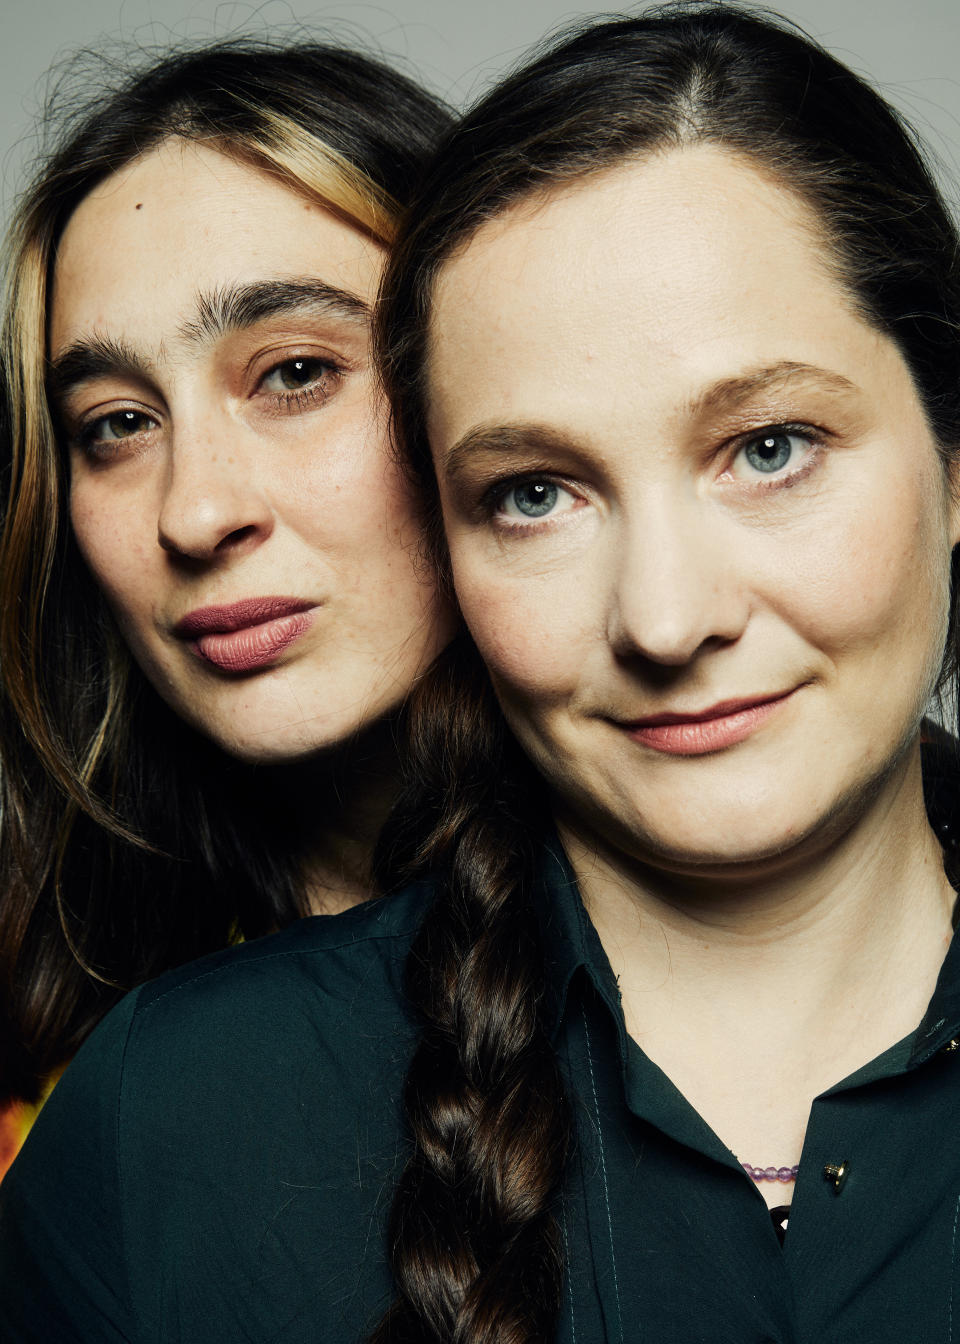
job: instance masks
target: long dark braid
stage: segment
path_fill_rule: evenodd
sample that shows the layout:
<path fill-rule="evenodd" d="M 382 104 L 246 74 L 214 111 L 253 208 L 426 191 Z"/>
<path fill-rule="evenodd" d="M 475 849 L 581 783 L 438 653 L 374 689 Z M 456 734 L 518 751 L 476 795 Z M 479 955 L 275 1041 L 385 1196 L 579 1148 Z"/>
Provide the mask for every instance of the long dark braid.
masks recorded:
<path fill-rule="evenodd" d="M 376 1344 L 394 1341 L 530 1344 L 550 1338 L 554 1329 L 563 1264 L 553 1202 L 561 1179 L 568 1142 L 568 1113 L 555 1056 L 541 1020 L 544 951 L 530 892 L 543 815 L 537 787 L 506 729 L 476 654 L 465 635 L 442 656 L 411 706 L 411 733 L 419 803 L 402 811 L 418 817 L 421 836 L 425 809 L 435 823 L 429 851 L 410 855 L 416 867 L 429 861 L 438 877 L 437 897 L 411 951 L 407 971 L 409 999 L 422 1018 L 422 1037 L 406 1078 L 404 1107 L 413 1149 L 396 1191 L 389 1241 L 398 1300 L 372 1337 Z M 396 834 L 385 839 L 394 873 L 404 839 Z"/>

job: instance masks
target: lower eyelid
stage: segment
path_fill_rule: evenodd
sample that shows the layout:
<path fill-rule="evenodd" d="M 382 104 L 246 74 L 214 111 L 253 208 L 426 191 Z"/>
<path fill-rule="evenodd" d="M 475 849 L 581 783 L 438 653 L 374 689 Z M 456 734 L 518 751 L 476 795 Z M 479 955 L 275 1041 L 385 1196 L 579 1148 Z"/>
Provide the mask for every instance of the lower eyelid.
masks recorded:
<path fill-rule="evenodd" d="M 308 409 L 301 404 L 304 398 L 316 405 L 324 404 L 335 393 L 343 378 L 343 370 L 330 368 L 311 381 L 298 388 L 286 389 L 264 389 L 258 394 L 274 402 L 277 409 L 284 410 L 293 408 Z"/>

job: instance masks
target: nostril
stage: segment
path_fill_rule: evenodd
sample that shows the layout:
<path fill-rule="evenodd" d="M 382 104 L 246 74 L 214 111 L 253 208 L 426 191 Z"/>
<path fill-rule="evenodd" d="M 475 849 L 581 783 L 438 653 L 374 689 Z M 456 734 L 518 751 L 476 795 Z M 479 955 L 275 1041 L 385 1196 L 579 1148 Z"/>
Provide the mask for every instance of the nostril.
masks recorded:
<path fill-rule="evenodd" d="M 256 535 L 257 529 L 256 525 L 250 524 L 233 530 L 224 536 L 216 545 L 214 551 L 219 552 L 237 547 Z"/>

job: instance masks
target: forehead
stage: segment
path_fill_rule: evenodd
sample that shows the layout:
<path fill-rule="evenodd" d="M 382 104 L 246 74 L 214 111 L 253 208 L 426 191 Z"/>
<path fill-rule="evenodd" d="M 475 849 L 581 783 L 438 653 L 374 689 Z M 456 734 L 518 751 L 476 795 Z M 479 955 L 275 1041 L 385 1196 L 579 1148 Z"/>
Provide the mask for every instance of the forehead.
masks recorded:
<path fill-rule="evenodd" d="M 881 338 L 859 316 L 834 274 L 814 217 L 803 201 L 742 158 L 716 146 L 699 145 L 632 161 L 518 206 L 484 226 L 441 271 L 434 296 L 428 357 L 433 431 L 442 439 L 494 414 L 501 420 L 549 414 L 573 422 L 616 412 L 622 399 L 645 408 L 693 395 L 697 387 L 744 369 L 783 361 L 827 365 L 849 378 Z"/>
<path fill-rule="evenodd" d="M 204 145 L 171 138 L 99 184 L 80 204 L 67 225 L 56 256 L 50 314 L 52 353 L 95 331 L 124 337 L 140 345 L 156 347 L 172 336 L 196 304 L 197 295 L 268 276 L 311 275 L 372 303 L 384 261 L 380 249 L 362 233 L 267 173 Z"/>

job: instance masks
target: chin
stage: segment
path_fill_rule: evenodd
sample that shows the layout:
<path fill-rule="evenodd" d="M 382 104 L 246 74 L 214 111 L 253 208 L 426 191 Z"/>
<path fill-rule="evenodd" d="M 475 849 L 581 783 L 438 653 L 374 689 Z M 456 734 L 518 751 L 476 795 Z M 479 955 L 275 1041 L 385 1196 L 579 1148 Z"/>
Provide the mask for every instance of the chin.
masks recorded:
<path fill-rule="evenodd" d="M 769 875 L 825 851 L 866 816 L 874 800 L 897 776 L 906 755 L 903 746 L 865 772 L 860 761 L 823 761 L 819 778 L 810 777 L 806 789 L 797 786 L 803 771 L 786 769 L 782 763 L 770 772 L 759 772 L 739 781 L 731 776 L 722 790 L 714 786 L 679 792 L 665 805 L 664 793 L 621 795 L 615 807 L 600 810 L 590 806 L 588 792 L 568 800 L 574 814 L 592 815 L 592 829 L 607 843 L 643 865 L 680 876 L 711 878 L 735 877 L 741 880 Z"/>
<path fill-rule="evenodd" d="M 377 719 L 358 723 L 354 716 L 341 723 L 330 722 L 328 716 L 322 716 L 321 723 L 312 722 L 308 719 L 286 727 L 256 731 L 252 728 L 239 732 L 235 729 L 221 734 L 202 728 L 227 754 L 249 765 L 272 765 L 295 764 L 328 754 L 333 755 L 355 743 Z"/>
<path fill-rule="evenodd" d="M 246 738 L 233 735 L 228 738 L 211 735 L 216 744 L 228 755 L 248 765 L 275 765 L 292 764 L 309 759 L 328 750 L 335 750 L 342 740 L 338 741 L 298 739 L 291 740 L 283 736 L 273 738 L 269 736 Z"/>
<path fill-rule="evenodd" d="M 250 704 L 222 713 L 185 712 L 183 707 L 174 706 L 198 733 L 209 739 L 227 755 L 250 765 L 273 765 L 294 764 L 328 752 L 333 753 L 358 737 L 368 724 L 359 721 L 354 704 L 340 714 L 331 713 L 328 705 L 322 710 L 297 707 L 291 714 L 289 704 L 259 706 Z"/>

